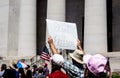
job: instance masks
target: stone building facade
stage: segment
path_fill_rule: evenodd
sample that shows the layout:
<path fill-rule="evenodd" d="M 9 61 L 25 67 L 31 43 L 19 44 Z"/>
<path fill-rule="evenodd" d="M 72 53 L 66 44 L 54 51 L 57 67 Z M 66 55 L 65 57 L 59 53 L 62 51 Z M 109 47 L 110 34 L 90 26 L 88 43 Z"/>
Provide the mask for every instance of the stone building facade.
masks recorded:
<path fill-rule="evenodd" d="M 46 44 L 45 40 L 46 30 L 46 19 L 51 19 L 61 21 L 71 22 L 76 23 L 77 27 L 78 37 L 82 42 L 83 48 L 86 53 L 94 54 L 99 53 L 101 53 L 108 57 L 114 57 L 110 60 L 114 60 L 113 58 L 119 57 L 120 53 L 119 54 L 120 48 L 120 27 L 119 29 L 120 21 L 119 23 L 120 15 L 120 1 L 118 0 L 0 0 L 0 51 L 0 55 L 1 57 L 10 58 L 21 58 L 32 57 L 40 54 L 44 45 Z M 116 62 L 116 64 L 112 65 L 112 67 L 118 67 Z M 115 62 L 111 61 L 111 65 Z M 119 62 L 119 60 L 116 61 Z"/>

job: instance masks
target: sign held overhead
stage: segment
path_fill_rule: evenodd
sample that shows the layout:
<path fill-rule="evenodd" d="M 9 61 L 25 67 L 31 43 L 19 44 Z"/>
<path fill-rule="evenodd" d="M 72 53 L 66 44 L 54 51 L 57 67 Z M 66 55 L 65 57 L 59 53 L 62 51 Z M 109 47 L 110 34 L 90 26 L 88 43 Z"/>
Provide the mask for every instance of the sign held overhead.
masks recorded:
<path fill-rule="evenodd" d="M 76 24 L 74 23 L 63 22 L 59 21 L 51 20 L 47 19 L 46 22 L 47 20 L 47 27 L 46 32 L 47 33 L 46 36 L 47 39 L 49 34 L 53 39 L 55 45 L 57 49 L 69 49 L 73 50 L 77 48 L 77 38 L 78 40 L 77 31 Z"/>

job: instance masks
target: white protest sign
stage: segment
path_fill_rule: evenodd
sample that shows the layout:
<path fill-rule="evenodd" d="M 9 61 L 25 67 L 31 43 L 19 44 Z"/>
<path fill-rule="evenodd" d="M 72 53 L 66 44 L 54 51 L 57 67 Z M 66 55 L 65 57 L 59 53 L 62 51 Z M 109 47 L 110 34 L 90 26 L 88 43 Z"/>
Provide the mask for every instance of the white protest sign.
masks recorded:
<path fill-rule="evenodd" d="M 54 43 L 56 47 L 56 48 L 61 49 L 69 49 L 73 50 L 77 48 L 77 38 L 78 40 L 76 25 L 75 23 L 62 22 L 58 21 L 52 20 L 47 19 L 46 22 L 47 20 L 47 32 L 48 34 L 46 34 L 47 37 L 48 35 L 49 34 L 53 39 Z"/>

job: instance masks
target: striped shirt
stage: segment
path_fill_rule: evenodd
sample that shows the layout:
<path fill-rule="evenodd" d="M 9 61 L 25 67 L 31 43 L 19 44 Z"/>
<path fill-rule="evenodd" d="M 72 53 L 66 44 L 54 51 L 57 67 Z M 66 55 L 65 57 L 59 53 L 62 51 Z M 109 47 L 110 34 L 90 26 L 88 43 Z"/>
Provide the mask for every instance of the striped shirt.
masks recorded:
<path fill-rule="evenodd" d="M 66 72 L 69 76 L 69 78 L 84 78 L 84 69 L 79 69 L 78 67 L 67 61 L 65 61 L 62 67 Z"/>

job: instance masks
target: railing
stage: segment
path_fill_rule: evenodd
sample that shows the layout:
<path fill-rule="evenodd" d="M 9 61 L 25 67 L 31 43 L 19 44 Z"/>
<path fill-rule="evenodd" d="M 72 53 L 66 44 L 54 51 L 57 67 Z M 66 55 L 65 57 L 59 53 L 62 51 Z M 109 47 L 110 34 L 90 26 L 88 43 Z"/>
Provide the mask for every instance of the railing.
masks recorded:
<path fill-rule="evenodd" d="M 2 64 L 6 64 L 9 65 L 13 60 L 16 64 L 18 60 L 24 60 L 26 64 L 30 65 L 31 66 L 35 65 L 34 64 L 38 66 L 41 65 L 43 65 L 44 62 L 45 61 L 40 58 L 40 55 L 38 55 L 31 58 L 32 57 L 24 58 L 26 57 L 17 58 L 19 57 L 8 58 L 10 57 L 6 58 L 0 57 L 0 67 Z"/>
<path fill-rule="evenodd" d="M 36 65 L 38 66 L 43 64 L 44 62 L 43 58 L 42 60 L 38 54 L 37 56 L 35 56 L 30 59 L 31 65 L 31 66 Z"/>

